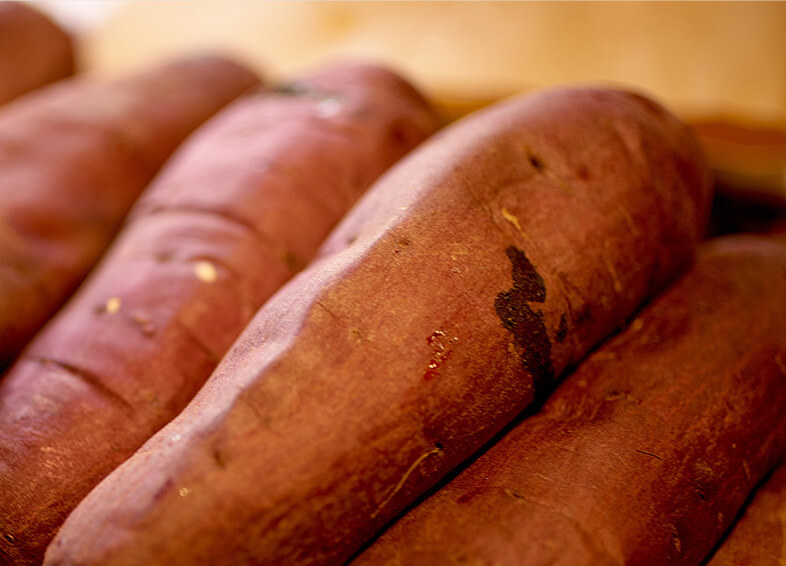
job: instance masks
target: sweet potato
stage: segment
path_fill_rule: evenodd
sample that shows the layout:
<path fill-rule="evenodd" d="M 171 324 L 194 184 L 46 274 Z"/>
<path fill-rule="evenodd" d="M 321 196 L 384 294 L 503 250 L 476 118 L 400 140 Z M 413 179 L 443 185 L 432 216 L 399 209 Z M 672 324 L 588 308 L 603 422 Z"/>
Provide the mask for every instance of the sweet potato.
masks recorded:
<path fill-rule="evenodd" d="M 692 272 L 657 299 L 619 335 L 597 350 L 551 396 L 541 412 L 524 421 L 450 483 L 407 514 L 352 564 L 449 564 L 606 565 L 699 564 L 731 522 L 754 485 L 783 456 L 786 445 L 786 379 L 786 245 L 754 237 L 728 238 L 706 243 Z"/>
<path fill-rule="evenodd" d="M 626 92 L 565 88 L 501 103 L 450 126 L 394 167 L 351 212 L 326 242 L 320 259 L 285 286 L 255 317 L 192 403 L 182 413 L 104 481 L 71 514 L 49 551 L 49 564 L 319 564 L 340 562 L 408 503 L 500 430 L 561 372 L 629 316 L 636 306 L 690 260 L 707 215 L 709 193 L 705 165 L 691 132 L 654 103 Z"/>
<path fill-rule="evenodd" d="M 74 290 L 111 240 L 135 199 L 174 149 L 193 130 L 218 109 L 258 82 L 251 72 L 232 62 L 214 57 L 182 61 L 111 83 L 75 78 L 25 96 L 0 110 L 0 366 L 10 361 Z"/>
<path fill-rule="evenodd" d="M 71 38 L 61 29 L 45 16 L 24 3 L 5 1 L 0 3 L 0 105 L 26 92 L 71 75 L 74 69 L 74 52 Z"/>
<path fill-rule="evenodd" d="M 786 562 L 786 465 L 781 465 L 764 484 L 757 489 L 754 497 L 746 507 L 742 516 L 734 525 L 728 536 L 707 562 L 707 566 L 780 566 Z M 786 366 L 781 370 L 786 374 Z"/>
<path fill-rule="evenodd" d="M 17 563 L 39 562 L 49 541 L 70 510 L 96 484 L 185 406 L 262 303 L 315 253 L 332 226 L 382 171 L 436 129 L 437 122 L 423 99 L 406 83 L 388 71 L 372 67 L 346 66 L 314 74 L 283 92 L 262 92 L 239 99 L 188 140 L 133 209 L 129 221 L 103 261 L 61 313 L 33 341 L 0 384 L 0 533 L 0 556 Z"/>

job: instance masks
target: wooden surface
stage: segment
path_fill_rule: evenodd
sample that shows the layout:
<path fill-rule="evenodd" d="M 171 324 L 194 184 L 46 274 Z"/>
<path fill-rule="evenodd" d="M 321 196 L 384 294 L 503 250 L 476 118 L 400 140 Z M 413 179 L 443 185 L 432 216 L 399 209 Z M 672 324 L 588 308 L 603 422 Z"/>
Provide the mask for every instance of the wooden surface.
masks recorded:
<path fill-rule="evenodd" d="M 231 1 L 135 2 L 124 3 L 83 38 L 85 68 L 101 72 L 113 72 L 148 63 L 178 53 L 216 47 L 237 54 L 273 75 L 288 75 L 336 58 L 362 57 L 390 63 L 406 73 L 440 101 L 460 111 L 527 88 L 571 82 L 611 82 L 637 86 L 685 115 L 738 115 L 756 122 L 786 124 L 786 2 L 673 3 L 669 2 L 636 3 L 356 2 L 235 2 Z"/>

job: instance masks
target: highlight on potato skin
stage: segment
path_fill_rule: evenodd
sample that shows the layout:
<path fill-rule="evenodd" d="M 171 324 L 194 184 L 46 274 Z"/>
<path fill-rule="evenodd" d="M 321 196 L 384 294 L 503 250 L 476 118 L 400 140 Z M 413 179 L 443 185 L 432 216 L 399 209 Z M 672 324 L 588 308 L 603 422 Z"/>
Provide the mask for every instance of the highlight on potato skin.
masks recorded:
<path fill-rule="evenodd" d="M 344 562 L 383 525 L 497 433 L 536 397 L 532 367 L 552 367 L 555 377 L 576 362 L 691 262 L 708 217 L 710 190 L 706 164 L 692 132 L 659 106 L 635 94 L 594 89 L 556 89 L 502 103 L 449 126 L 391 169 L 333 231 L 316 262 L 285 285 L 255 317 L 191 404 L 87 496 L 70 516 L 48 550 L 47 564 L 118 564 L 159 560 L 171 564 L 331 564 Z M 526 341 L 515 336 L 525 306 L 542 318 L 551 353 L 522 364 Z M 209 523 L 194 522 L 193 517 L 210 517 Z M 523 252 L 532 270 L 512 248 Z"/>

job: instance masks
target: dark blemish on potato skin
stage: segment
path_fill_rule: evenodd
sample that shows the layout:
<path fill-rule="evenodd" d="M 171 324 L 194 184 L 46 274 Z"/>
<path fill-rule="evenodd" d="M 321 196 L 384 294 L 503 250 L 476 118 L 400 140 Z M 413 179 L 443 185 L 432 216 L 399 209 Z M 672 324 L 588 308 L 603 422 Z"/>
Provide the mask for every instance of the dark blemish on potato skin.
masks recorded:
<path fill-rule="evenodd" d="M 263 87 L 259 89 L 259 93 L 268 93 L 285 96 L 303 96 L 311 94 L 311 90 L 302 83 L 292 82 L 293 83 L 282 84 L 272 88 L 268 87 Z"/>
<path fill-rule="evenodd" d="M 306 262 L 293 253 L 285 250 L 282 254 L 282 260 L 289 271 L 298 272 L 305 266 Z"/>
<path fill-rule="evenodd" d="M 226 468 L 226 461 L 224 456 L 218 448 L 214 448 L 212 454 L 213 459 L 215 463 L 218 467 L 223 469 Z"/>
<path fill-rule="evenodd" d="M 483 487 L 478 487 L 464 493 L 458 497 L 455 501 L 455 503 L 460 504 L 464 504 L 468 503 L 476 496 L 486 489 Z"/>
<path fill-rule="evenodd" d="M 396 249 L 394 249 L 394 253 L 398 254 L 399 253 L 403 250 L 409 247 L 411 242 L 407 239 L 403 238 L 398 241 L 396 245 Z"/>
<path fill-rule="evenodd" d="M 524 370 L 531 375 L 536 392 L 541 390 L 540 385 L 552 379 L 554 373 L 551 358 L 551 345 L 542 314 L 534 312 L 529 306 L 529 302 L 544 302 L 546 298 L 546 289 L 542 278 L 535 270 L 523 251 L 512 246 L 507 248 L 506 253 L 512 266 L 513 287 L 507 291 L 500 292 L 495 299 L 495 310 L 503 325 L 512 335 L 521 352 L 521 363 Z"/>
<path fill-rule="evenodd" d="M 279 85 L 272 88 L 263 86 L 259 91 L 260 94 L 271 94 L 286 97 L 306 97 L 318 100 L 333 99 L 340 100 L 342 94 L 323 91 L 314 88 L 304 83 L 298 81 Z"/>
<path fill-rule="evenodd" d="M 512 488 L 506 488 L 502 491 L 508 496 L 517 499 L 526 499 L 524 495 L 521 494 L 516 490 Z"/>
<path fill-rule="evenodd" d="M 539 158 L 533 155 L 530 155 L 529 158 L 530 163 L 537 171 L 542 172 L 545 168 L 543 161 Z"/>
<path fill-rule="evenodd" d="M 576 315 L 574 321 L 577 324 L 581 324 L 587 322 L 591 322 L 595 319 L 592 313 L 590 305 L 586 304 Z"/>
<path fill-rule="evenodd" d="M 565 314 L 562 314 L 560 320 L 557 332 L 555 337 L 558 343 L 563 343 L 567 335 L 567 319 Z"/>
<path fill-rule="evenodd" d="M 401 120 L 396 122 L 391 126 L 390 135 L 395 144 L 397 144 L 403 147 L 410 147 L 423 138 L 423 134 L 415 125 L 411 124 L 409 120 Z"/>
<path fill-rule="evenodd" d="M 174 481 L 171 478 L 166 480 L 156 492 L 153 496 L 153 501 L 157 502 L 163 499 L 172 489 L 174 485 Z"/>

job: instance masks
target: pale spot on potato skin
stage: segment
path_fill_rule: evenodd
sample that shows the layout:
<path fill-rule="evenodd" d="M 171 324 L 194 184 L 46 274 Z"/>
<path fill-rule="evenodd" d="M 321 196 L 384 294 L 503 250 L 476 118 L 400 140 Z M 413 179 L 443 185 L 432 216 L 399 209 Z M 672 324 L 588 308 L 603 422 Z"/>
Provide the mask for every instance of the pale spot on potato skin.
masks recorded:
<path fill-rule="evenodd" d="M 140 326 L 144 334 L 148 336 L 152 336 L 155 332 L 155 328 L 148 318 L 139 314 L 137 314 L 132 317 L 132 320 Z"/>
<path fill-rule="evenodd" d="M 508 221 L 516 230 L 528 243 L 532 244 L 530 237 L 525 233 L 521 226 L 518 218 L 506 208 L 503 207 L 500 211 L 504 219 Z"/>
<path fill-rule="evenodd" d="M 208 261 L 200 261 L 194 264 L 194 273 L 199 280 L 206 283 L 214 283 L 218 278 L 218 272 L 215 266 Z"/>
<path fill-rule="evenodd" d="M 336 115 L 340 112 L 341 108 L 341 103 L 338 99 L 334 98 L 327 98 L 317 103 L 317 108 L 319 116 L 325 118 L 330 117 Z"/>
<path fill-rule="evenodd" d="M 105 309 L 108 314 L 114 314 L 120 311 L 121 305 L 121 301 L 119 297 L 111 297 L 106 301 Z"/>

